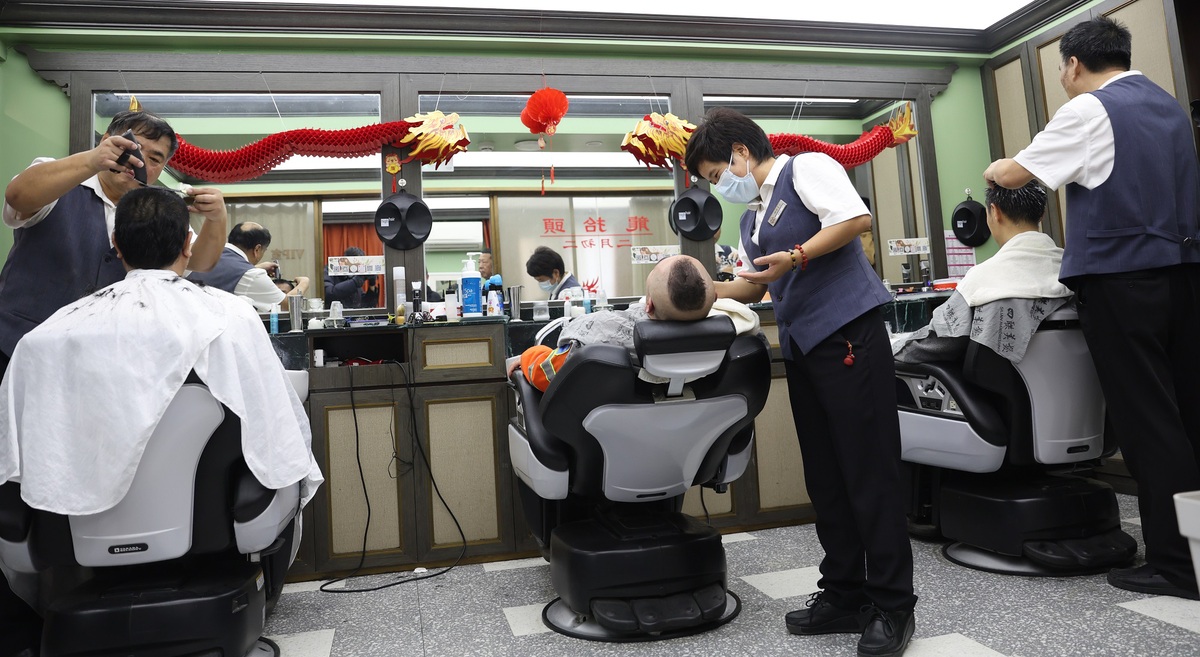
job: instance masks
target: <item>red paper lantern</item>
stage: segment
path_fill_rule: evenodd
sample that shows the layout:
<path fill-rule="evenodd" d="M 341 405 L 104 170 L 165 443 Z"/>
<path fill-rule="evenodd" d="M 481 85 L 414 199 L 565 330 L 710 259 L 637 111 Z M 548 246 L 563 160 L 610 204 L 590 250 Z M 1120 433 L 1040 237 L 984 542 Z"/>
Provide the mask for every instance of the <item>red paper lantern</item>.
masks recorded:
<path fill-rule="evenodd" d="M 521 113 L 521 121 L 533 134 L 544 133 L 552 136 L 556 131 L 558 124 L 567 112 L 569 101 L 564 93 L 557 89 L 546 87 L 534 92 L 528 100 L 525 107 Z"/>

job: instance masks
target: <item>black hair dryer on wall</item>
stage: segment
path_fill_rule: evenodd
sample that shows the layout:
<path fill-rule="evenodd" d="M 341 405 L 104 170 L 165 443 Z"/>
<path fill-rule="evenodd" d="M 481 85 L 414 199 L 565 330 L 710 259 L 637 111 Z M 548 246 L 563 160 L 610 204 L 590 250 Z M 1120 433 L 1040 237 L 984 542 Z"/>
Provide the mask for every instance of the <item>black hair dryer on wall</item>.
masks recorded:
<path fill-rule="evenodd" d="M 394 249 L 407 250 L 419 247 L 428 239 L 432 226 L 432 215 L 427 205 L 418 197 L 403 190 L 383 200 L 376 210 L 375 217 L 375 226 L 377 234 L 383 243 Z"/>
<path fill-rule="evenodd" d="M 952 213 L 951 224 L 954 235 L 962 244 L 972 247 L 977 247 L 987 242 L 991 235 L 987 222 L 985 207 L 970 197 L 971 191 L 968 187 L 965 191 L 967 199 L 956 206 Z"/>

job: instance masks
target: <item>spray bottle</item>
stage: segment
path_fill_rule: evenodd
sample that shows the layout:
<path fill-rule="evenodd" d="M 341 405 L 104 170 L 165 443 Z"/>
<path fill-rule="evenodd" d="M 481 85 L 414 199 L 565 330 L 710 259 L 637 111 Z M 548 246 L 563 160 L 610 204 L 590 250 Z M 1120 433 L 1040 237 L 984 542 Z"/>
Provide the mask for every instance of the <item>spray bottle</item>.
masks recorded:
<path fill-rule="evenodd" d="M 476 256 L 480 256 L 481 252 L 467 252 L 468 259 L 463 260 L 463 269 L 461 273 L 461 280 L 460 289 L 463 317 L 483 317 L 484 309 L 482 295 L 482 285 L 481 276 L 476 267 Z"/>

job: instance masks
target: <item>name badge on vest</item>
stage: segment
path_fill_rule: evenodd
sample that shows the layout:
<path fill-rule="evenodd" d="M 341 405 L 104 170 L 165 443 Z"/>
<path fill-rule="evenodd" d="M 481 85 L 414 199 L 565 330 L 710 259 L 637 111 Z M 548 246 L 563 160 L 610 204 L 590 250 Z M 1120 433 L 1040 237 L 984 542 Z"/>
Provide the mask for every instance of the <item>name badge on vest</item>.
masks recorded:
<path fill-rule="evenodd" d="M 768 224 L 773 227 L 775 226 L 787 206 L 786 202 L 780 200 L 772 211 L 767 220 Z"/>

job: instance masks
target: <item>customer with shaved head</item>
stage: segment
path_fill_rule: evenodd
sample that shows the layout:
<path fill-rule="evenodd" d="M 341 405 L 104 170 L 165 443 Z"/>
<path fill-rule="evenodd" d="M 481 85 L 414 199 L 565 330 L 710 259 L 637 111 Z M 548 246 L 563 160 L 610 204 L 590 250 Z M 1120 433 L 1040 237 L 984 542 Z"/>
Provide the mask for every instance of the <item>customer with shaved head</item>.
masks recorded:
<path fill-rule="evenodd" d="M 570 320 L 560 332 L 557 349 L 539 344 L 525 351 L 520 360 L 521 371 L 535 387 L 544 392 L 574 346 L 601 343 L 622 345 L 632 352 L 634 348 L 633 332 L 634 324 L 644 320 L 695 321 L 716 313 L 729 314 L 740 334 L 758 330 L 758 316 L 743 304 L 723 299 L 715 307 L 716 295 L 714 284 L 701 263 L 693 257 L 681 255 L 661 260 L 646 278 L 646 297 L 623 310 L 600 311 Z"/>

